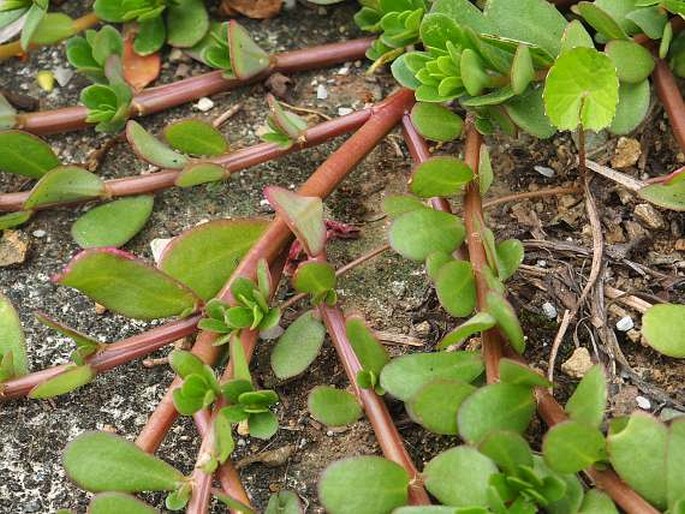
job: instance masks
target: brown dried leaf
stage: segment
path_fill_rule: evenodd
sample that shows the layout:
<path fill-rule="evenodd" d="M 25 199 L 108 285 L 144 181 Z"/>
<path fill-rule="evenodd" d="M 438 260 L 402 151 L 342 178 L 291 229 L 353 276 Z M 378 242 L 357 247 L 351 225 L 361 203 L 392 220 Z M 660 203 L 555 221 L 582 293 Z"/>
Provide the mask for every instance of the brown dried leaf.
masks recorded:
<path fill-rule="evenodd" d="M 282 8 L 283 0 L 222 0 L 220 7 L 220 14 L 227 16 L 232 16 L 238 13 L 251 18 L 262 19 L 270 18 L 276 16 Z"/>
<path fill-rule="evenodd" d="M 124 29 L 124 45 L 122 57 L 123 73 L 126 82 L 137 92 L 141 90 L 156 79 L 159 75 L 161 67 L 161 60 L 159 52 L 145 56 L 138 55 L 134 50 L 133 44 L 137 31 L 137 27 L 133 24 L 127 24 Z"/>

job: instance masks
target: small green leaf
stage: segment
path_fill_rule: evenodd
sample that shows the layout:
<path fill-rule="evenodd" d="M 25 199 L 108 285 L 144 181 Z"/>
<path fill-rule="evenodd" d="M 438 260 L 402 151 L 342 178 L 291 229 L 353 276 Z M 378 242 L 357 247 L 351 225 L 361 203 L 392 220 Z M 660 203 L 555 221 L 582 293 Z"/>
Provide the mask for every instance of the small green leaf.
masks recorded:
<path fill-rule="evenodd" d="M 595 463 L 606 459 L 606 443 L 602 433 L 597 429 L 572 420 L 568 420 L 553 426 L 545 436 L 543 444 L 543 451 L 546 464 L 553 470 L 562 473 L 575 473 L 589 467 Z"/>
<path fill-rule="evenodd" d="M 151 215 L 154 202 L 154 196 L 145 195 L 136 197 L 125 198 L 93 208 L 77 220 L 72 227 L 71 232 L 75 240 L 82 248 L 105 247 L 119 247 L 124 245 L 140 231 Z"/>
<path fill-rule="evenodd" d="M 31 178 L 40 178 L 53 168 L 60 166 L 60 162 L 49 145 L 41 139 L 31 134 L 17 130 L 0 131 L 0 171 L 22 175 Z"/>
<path fill-rule="evenodd" d="M 656 205 L 666 208 L 678 211 L 685 211 L 685 180 L 680 180 L 665 184 L 655 184 L 644 187 L 638 191 L 638 195 L 642 198 Z"/>
<path fill-rule="evenodd" d="M 500 280 L 505 281 L 513 275 L 522 263 L 524 258 L 524 248 L 522 242 L 516 239 L 511 239 L 500 242 L 496 245 L 495 258 L 497 271 Z"/>
<path fill-rule="evenodd" d="M 92 58 L 102 67 L 111 55 L 122 55 L 123 51 L 123 40 L 118 30 L 111 26 L 105 25 L 98 31 L 94 35 L 90 41 L 90 45 L 92 49 Z"/>
<path fill-rule="evenodd" d="M 218 383 L 216 380 L 213 369 L 198 357 L 189 351 L 174 349 L 169 356 L 169 362 L 171 367 L 180 377 L 185 379 L 189 376 L 194 374 L 203 378 L 208 385 L 218 387 Z"/>
<path fill-rule="evenodd" d="M 328 386 L 317 386 L 309 392 L 308 401 L 308 408 L 313 418 L 322 423 L 329 426 L 344 426 L 355 422 L 362 414 L 361 408 L 355 396 L 345 390 L 341 390 Z"/>
<path fill-rule="evenodd" d="M 276 344 L 271 354 L 271 367 L 277 377 L 283 380 L 297 376 L 304 372 L 314 360 L 318 354 L 325 337 L 325 329 L 323 325 L 314 315 L 314 311 L 308 311 L 292 323 L 286 330 Z"/>
<path fill-rule="evenodd" d="M 308 254 L 313 257 L 320 254 L 324 248 L 326 237 L 326 230 L 323 218 L 323 204 L 321 199 L 317 197 L 306 197 L 279 187 L 271 186 L 265 189 L 265 196 L 281 218 L 285 221 L 301 243 Z"/>
<path fill-rule="evenodd" d="M 495 326 L 496 322 L 494 318 L 489 314 L 485 312 L 478 312 L 471 318 L 444 336 L 442 340 L 436 346 L 437 349 L 444 349 L 450 346 L 459 345 L 469 337 L 475 334 L 489 329 Z"/>
<path fill-rule="evenodd" d="M 444 142 L 453 140 L 457 138 L 461 135 L 464 123 L 461 117 L 460 117 L 449 109 L 441 105 L 431 103 L 417 102 L 411 110 L 411 121 L 421 135 L 427 139 L 435 141 Z"/>
<path fill-rule="evenodd" d="M 295 114 L 285 110 L 279 101 L 277 101 L 273 95 L 269 94 L 267 97 L 270 112 L 269 119 L 270 125 L 280 133 L 288 137 L 288 139 L 294 142 L 298 140 L 302 137 L 307 125 L 306 121 Z"/>
<path fill-rule="evenodd" d="M 531 467 L 533 464 L 533 454 L 525 438 L 518 433 L 509 431 L 497 430 L 489 433 L 481 442 L 478 446 L 478 450 L 484 455 L 490 458 L 504 471 L 509 475 L 516 475 L 521 466 Z"/>
<path fill-rule="evenodd" d="M 3 230 L 17 226 L 18 226 L 28 221 L 33 215 L 33 211 L 16 211 L 18 212 L 7 213 L 9 214 L 0 215 L 0 230 Z"/>
<path fill-rule="evenodd" d="M 306 261 L 299 265 L 293 277 L 293 286 L 299 292 L 316 296 L 335 288 L 336 282 L 336 277 L 335 270 L 330 264 L 323 262 Z"/>
<path fill-rule="evenodd" d="M 421 353 L 405 355 L 391 360 L 383 369 L 380 376 L 380 383 L 382 388 L 395 397 L 406 402 L 418 392 L 426 384 L 437 379 L 458 380 L 469 383 L 482 374 L 484 368 L 480 354 L 476 352 L 460 351 L 461 352 Z"/>
<path fill-rule="evenodd" d="M 481 388 L 464 401 L 458 413 L 458 423 L 460 436 L 469 443 L 475 444 L 481 441 L 491 432 L 495 430 L 509 430 L 514 432 L 521 433 L 527 428 L 535 409 L 535 400 L 530 387 L 501 383 L 496 383 Z"/>
<path fill-rule="evenodd" d="M 55 279 L 58 283 L 77 289 L 110 310 L 133 318 L 146 319 L 185 315 L 197 309 L 200 300 L 190 290 L 169 276 L 137 260 L 124 252 L 112 249 L 89 249 L 82 252 L 71 261 L 63 273 Z"/>
<path fill-rule="evenodd" d="M 0 358 L 10 355 L 12 356 L 12 373 L 11 377 L 19 377 L 28 374 L 27 358 L 24 333 L 17 313 L 8 298 L 0 293 Z"/>
<path fill-rule="evenodd" d="M 437 434 L 458 435 L 457 418 L 457 412 L 463 401 L 477 389 L 473 386 L 458 380 L 434 380 L 425 385 L 414 394 L 406 404 L 411 417 L 427 429 Z"/>
<path fill-rule="evenodd" d="M 93 352 L 103 346 L 100 342 L 93 338 L 75 330 L 60 322 L 51 318 L 42 312 L 37 312 L 35 316 L 38 321 L 61 334 L 72 339 L 78 347 L 92 349 Z"/>
<path fill-rule="evenodd" d="M 168 494 L 165 500 L 165 507 L 169 510 L 175 511 L 183 509 L 187 504 L 190 499 L 192 491 L 192 487 L 190 483 L 185 483 L 184 485 Z"/>
<path fill-rule="evenodd" d="M 665 24 L 659 47 L 658 55 L 660 59 L 664 59 L 667 57 L 673 37 L 673 26 L 669 23 Z"/>
<path fill-rule="evenodd" d="M 414 169 L 410 183 L 411 192 L 423 198 L 428 198 L 436 196 L 443 197 L 447 197 L 451 196 L 460 190 L 473 179 L 473 171 L 463 161 L 452 157 L 445 156 L 441 157 L 432 157 L 421 163 Z"/>
<path fill-rule="evenodd" d="M 230 360 L 232 361 L 233 369 L 233 375 L 235 380 L 240 380 L 248 382 L 252 381 L 249 369 L 249 363 L 247 359 L 242 341 L 239 338 L 235 337 L 230 341 Z"/>
<path fill-rule="evenodd" d="M 34 36 L 46 14 L 47 8 L 47 3 L 43 6 L 40 5 L 34 2 L 28 9 L 21 33 L 20 41 L 21 47 L 24 51 L 28 50 Z"/>
<path fill-rule="evenodd" d="M 576 130 L 580 124 L 585 129 L 598 131 L 609 126 L 616 112 L 619 84 L 614 65 L 609 57 L 593 49 L 585 48 L 574 48 L 561 55 L 548 73 L 543 94 L 546 111 L 552 122 L 561 130 Z"/>
<path fill-rule="evenodd" d="M 211 182 L 215 182 L 224 179 L 228 173 L 223 167 L 217 164 L 206 162 L 201 162 L 197 163 L 192 163 L 186 166 L 179 174 L 174 183 L 177 187 L 190 187 Z"/>
<path fill-rule="evenodd" d="M 126 126 L 126 136 L 128 141 L 137 155 L 144 160 L 156 166 L 167 168 L 181 169 L 189 162 L 187 158 L 173 150 L 150 134 L 137 122 L 133 120 L 129 120 Z"/>
<path fill-rule="evenodd" d="M 488 191 L 494 180 L 494 175 L 489 152 L 487 145 L 481 144 L 479 152 L 478 179 L 479 183 L 479 189 L 482 196 Z"/>
<path fill-rule="evenodd" d="M 95 495 L 88 506 L 88 514 L 159 514 L 159 511 L 138 499 L 130 495 L 116 492 L 106 492 Z"/>
<path fill-rule="evenodd" d="M 668 356 L 678 358 L 685 358 L 685 305 L 665 304 L 661 304 L 650 307 L 643 317 L 643 324 L 642 333 L 648 344 L 661 353 Z M 685 185 L 685 180 L 679 182 Z"/>
<path fill-rule="evenodd" d="M 611 498 L 606 493 L 594 488 L 586 492 L 578 514 L 618 514 L 619 512 Z"/>
<path fill-rule="evenodd" d="M 594 43 L 592 38 L 583 25 L 579 20 L 572 20 L 567 26 L 563 34 L 561 42 L 561 53 L 563 53 L 574 48 L 581 47 L 594 48 Z"/>
<path fill-rule="evenodd" d="M 529 87 L 522 95 L 516 96 L 509 100 L 504 105 L 507 114 L 515 124 L 521 128 L 526 132 L 541 139 L 545 139 L 550 137 L 556 133 L 556 128 L 551 124 L 550 120 L 545 111 L 542 95 L 543 89 L 540 87 Z"/>
<path fill-rule="evenodd" d="M 565 409 L 568 413 L 571 419 L 587 425 L 591 427 L 599 427 L 603 420 L 607 402 L 607 387 L 606 380 L 602 366 L 600 364 L 595 365 L 585 374 L 566 404 Z"/>
<path fill-rule="evenodd" d="M 367 326 L 362 318 L 356 316 L 352 316 L 346 319 L 346 333 L 350 343 L 363 369 L 374 373 L 377 378 L 379 376 L 384 366 L 389 362 L 390 358 L 386 349 L 381 344 L 372 332 Z"/>
<path fill-rule="evenodd" d="M 467 48 L 462 51 L 460 63 L 461 77 L 465 88 L 468 94 L 475 97 L 481 95 L 483 91 L 490 83 L 490 77 L 484 68 L 484 64 L 476 52 L 469 48 Z"/>
<path fill-rule="evenodd" d="M 175 149 L 183 153 L 198 156 L 217 156 L 226 153 L 229 147 L 227 141 L 221 133 L 209 123 L 199 120 L 187 119 L 171 124 L 164 129 L 164 136 L 167 142 Z"/>
<path fill-rule="evenodd" d="M 302 506 L 299 497 L 295 492 L 287 490 L 283 490 L 272 495 L 271 495 L 264 514 L 302 514 L 303 512 Z"/>
<path fill-rule="evenodd" d="M 515 54 L 511 70 L 511 82 L 512 88 L 515 94 L 518 95 L 522 94 L 533 80 L 535 76 L 535 71 L 529 47 L 524 44 L 519 44 Z"/>
<path fill-rule="evenodd" d="M 426 487 L 430 493 L 438 499 L 441 503 L 457 507 L 468 507 L 487 504 L 487 493 L 489 486 L 490 478 L 498 472 L 497 468 L 493 461 L 473 448 L 466 446 L 459 446 L 441 453 L 430 461 L 426 466 L 423 472 Z"/>
<path fill-rule="evenodd" d="M 642 82 L 637 84 L 621 83 L 619 89 L 619 102 L 617 107 L 616 114 L 609 129 L 613 134 L 620 135 L 627 134 L 633 131 L 645 118 L 649 110 L 651 99 L 650 83 L 647 79 Z"/>
<path fill-rule="evenodd" d="M 425 208 L 411 211 L 398 217 L 390 227 L 389 238 L 392 248 L 405 257 L 417 261 L 424 261 L 429 254 L 439 251 L 446 253 L 451 253 L 464 241 L 465 229 L 461 219 L 451 214 Z"/>
<path fill-rule="evenodd" d="M 249 34 L 243 27 L 233 20 L 228 23 L 228 43 L 231 63 L 236 77 L 242 80 L 247 80 L 261 73 L 270 67 L 270 56 L 256 44 L 251 38 Z"/>
<path fill-rule="evenodd" d="M 380 457 L 372 456 L 360 456 L 337 461 L 326 468 L 319 483 L 319 496 L 326 511 L 332 514 L 388 514 L 395 508 L 406 504 L 408 499 L 409 475 L 400 465 Z M 354 494 L 349 493 L 354 490 Z"/>
<path fill-rule="evenodd" d="M 248 427 L 250 436 L 265 440 L 270 438 L 278 431 L 278 420 L 275 414 L 269 411 L 250 415 L 248 419 Z"/>
<path fill-rule="evenodd" d="M 648 78 L 655 66 L 654 59 L 649 51 L 639 44 L 632 41 L 614 40 L 608 43 L 605 48 L 605 53 L 611 58 L 617 69 L 617 74 L 620 81 L 628 83 L 635 84 L 642 82 Z"/>
<path fill-rule="evenodd" d="M 136 54 L 143 56 L 151 55 L 160 50 L 166 40 L 167 32 L 163 17 L 158 17 L 149 19 L 145 21 L 139 21 L 138 26 L 138 33 L 135 38 L 134 43 L 134 50 Z"/>
<path fill-rule="evenodd" d="M 412 195 L 393 195 L 383 198 L 382 205 L 383 211 L 387 213 L 390 217 L 394 218 L 415 210 L 421 209 L 425 209 L 426 205 L 419 199 Z"/>
<path fill-rule="evenodd" d="M 250 507 L 239 501 L 227 495 L 217 491 L 213 491 L 213 495 L 232 510 L 238 514 L 256 514 L 254 510 Z"/>
<path fill-rule="evenodd" d="M 627 40 L 628 36 L 620 25 L 606 10 L 592 2 L 584 1 L 574 6 L 574 10 L 580 14 L 585 20 L 589 24 L 598 32 L 602 34 L 607 40 L 618 40 L 622 39 Z"/>
<path fill-rule="evenodd" d="M 507 358 L 502 358 L 499 362 L 499 373 L 501 382 L 515 385 L 519 385 L 531 387 L 543 387 L 545 388 L 552 387 L 552 383 L 540 374 L 524 364 Z"/>
<path fill-rule="evenodd" d="M 0 92 L 0 130 L 9 129 L 15 126 L 16 120 L 16 111 L 12 106 Z M 0 148 L 5 149 L 4 145 L 0 145 Z M 0 132 L 0 134 L 6 134 L 6 132 Z M 3 168 L 0 164 L 0 169 L 4 169 Z"/>
<path fill-rule="evenodd" d="M 176 489 L 184 479 L 181 473 L 163 461 L 145 452 L 132 443 L 112 434 L 100 432 L 86 432 L 69 443 L 63 455 L 63 463 L 69 477 L 82 488 L 92 492 L 109 491 L 131 492 L 150 491 L 171 491 Z"/>
<path fill-rule="evenodd" d="M 206 300 L 216 295 L 234 271 L 242 258 L 261 236 L 268 225 L 267 220 L 255 219 L 236 219 L 226 220 L 218 219 L 192 228 L 173 239 L 165 249 L 160 259 L 159 268 L 167 274 L 189 287 L 201 297 Z"/>
<path fill-rule="evenodd" d="M 497 322 L 497 324 L 507 338 L 512 348 L 520 354 L 525 350 L 525 338 L 519 321 L 513 308 L 502 295 L 494 292 L 489 292 L 486 298 L 487 304 L 487 311 Z"/>
<path fill-rule="evenodd" d="M 627 424 L 622 430 L 608 435 L 607 442 L 610 461 L 614 469 L 623 480 L 638 493 L 660 510 L 664 510 L 667 506 L 666 471 L 666 457 L 668 430 L 664 425 L 654 418 L 644 413 L 635 413 L 630 416 Z"/>
<path fill-rule="evenodd" d="M 685 482 L 682 480 L 685 475 L 685 420 L 681 419 L 676 419 L 670 424 L 666 456 L 666 472 L 668 505 L 670 510 L 677 512 L 676 506 L 678 502 L 682 503 L 685 499 Z"/>
<path fill-rule="evenodd" d="M 440 303 L 447 312 L 452 315 L 458 317 L 464 317 L 470 315 L 473 311 L 476 305 L 476 285 L 472 267 L 470 263 L 466 261 L 457 261 L 456 260 L 447 263 L 441 267 L 436 276 L 435 283 L 436 290 Z"/>
<path fill-rule="evenodd" d="M 24 204 L 24 209 L 32 209 L 46 205 L 58 204 L 99 197 L 105 194 L 105 185 L 101 178 L 81 168 L 73 166 L 60 166 L 53 169 L 43 176 L 33 188 Z"/>
<path fill-rule="evenodd" d="M 191 47 L 200 41 L 209 29 L 209 17 L 204 4 L 203 0 L 185 0 L 181 2 L 168 4 L 167 25 L 167 42 L 172 46 L 184 48 Z"/>
<path fill-rule="evenodd" d="M 28 397 L 35 399 L 43 399 L 55 397 L 72 391 L 92 381 L 95 376 L 95 371 L 88 365 L 70 367 L 61 373 L 38 384 L 28 393 Z"/>

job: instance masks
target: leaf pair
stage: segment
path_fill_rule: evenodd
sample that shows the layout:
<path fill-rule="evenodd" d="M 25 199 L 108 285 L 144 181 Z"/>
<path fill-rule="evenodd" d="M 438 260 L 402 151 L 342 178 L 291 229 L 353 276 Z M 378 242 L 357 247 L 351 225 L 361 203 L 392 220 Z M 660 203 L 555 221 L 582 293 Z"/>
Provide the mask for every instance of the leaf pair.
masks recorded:
<path fill-rule="evenodd" d="M 111 55 L 121 57 L 123 53 L 123 40 L 120 33 L 113 26 L 105 25 L 99 31 L 91 30 L 85 31 L 84 36 L 74 36 L 67 41 L 66 48 L 66 53 L 69 63 L 76 68 L 78 72 L 82 73 L 97 83 L 107 83 L 108 79 L 105 74 L 106 63 Z"/>
<path fill-rule="evenodd" d="M 307 125 L 303 119 L 294 113 L 285 110 L 281 104 L 277 101 L 273 95 L 270 94 L 266 97 L 269 105 L 269 114 L 267 118 L 267 124 L 270 130 L 260 137 L 266 142 L 274 143 L 285 149 L 289 148 L 294 144 L 303 140 L 304 135 Z"/>

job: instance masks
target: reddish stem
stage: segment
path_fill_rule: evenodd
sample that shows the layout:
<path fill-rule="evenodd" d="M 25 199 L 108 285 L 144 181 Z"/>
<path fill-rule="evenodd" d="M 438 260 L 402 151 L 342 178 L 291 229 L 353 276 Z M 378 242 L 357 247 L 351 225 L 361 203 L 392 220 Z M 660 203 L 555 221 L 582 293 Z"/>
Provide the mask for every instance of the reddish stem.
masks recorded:
<path fill-rule="evenodd" d="M 275 72 L 288 73 L 304 70 L 322 68 L 333 64 L 362 59 L 373 40 L 368 38 L 354 40 L 276 54 L 273 57 L 273 65 L 261 74 L 246 80 L 224 78 L 221 70 L 210 72 L 169 84 L 162 85 L 147 89 L 134 97 L 129 114 L 132 117 L 145 116 L 207 96 L 259 81 Z M 87 110 L 84 106 L 75 106 L 48 111 L 20 114 L 16 117 L 15 128 L 42 135 L 82 129 L 92 125 L 86 122 Z"/>
<path fill-rule="evenodd" d="M 667 184 L 679 177 L 685 174 L 685 166 L 684 166 L 664 176 L 654 177 L 644 181 L 648 184 Z"/>
<path fill-rule="evenodd" d="M 345 116 L 321 123 L 310 128 L 305 131 L 302 139 L 292 146 L 286 149 L 274 143 L 262 143 L 233 152 L 210 160 L 225 167 L 228 172 L 232 173 L 279 158 L 294 152 L 317 145 L 356 129 L 369 119 L 371 115 L 371 109 L 364 109 Z M 110 180 L 105 183 L 108 197 L 119 197 L 151 193 L 172 187 L 182 170 L 167 169 L 156 173 Z M 30 195 L 30 191 L 0 195 L 0 211 L 16 211 L 22 209 L 24 203 Z M 38 208 L 43 209 L 56 206 L 52 204 Z"/>
<path fill-rule="evenodd" d="M 98 373 L 102 373 L 122 364 L 146 355 L 168 344 L 193 333 L 201 315 L 195 315 L 188 318 L 171 322 L 145 332 L 108 345 L 106 349 L 85 360 Z M 63 372 L 69 364 L 64 364 L 49 368 L 18 378 L 6 381 L 0 385 L 0 400 L 24 396 L 30 392 L 35 386 Z"/>
<path fill-rule="evenodd" d="M 685 103 L 678 87 L 676 80 L 667 63 L 661 59 L 657 59 L 655 68 L 652 74 L 652 77 L 656 91 L 668 115 L 674 136 L 681 148 L 685 149 Z"/>
<path fill-rule="evenodd" d="M 319 310 L 333 344 L 339 356 L 349 380 L 352 384 L 357 397 L 361 402 L 365 412 L 372 426 L 378 442 L 386 458 L 402 466 L 410 476 L 409 499 L 411 505 L 431 505 L 430 500 L 421 482 L 419 474 L 406 449 L 384 401 L 373 390 L 360 388 L 356 381 L 356 376 L 362 368 L 356 355 L 347 337 L 344 317 L 339 309 L 321 304 Z"/>
<path fill-rule="evenodd" d="M 414 102 L 413 92 L 403 88 L 372 109 L 373 113 L 369 120 L 319 167 L 300 188 L 299 193 L 306 196 L 327 197 L 347 175 L 380 141 L 397 123 Z M 241 276 L 254 277 L 258 261 L 263 258 L 271 262 L 292 238 L 287 225 L 277 216 L 260 240 L 255 244 L 243 259 L 219 296 L 226 301 L 231 301 L 230 285 L 235 277 Z M 137 445 L 149 452 L 155 451 L 178 414 L 173 406 L 172 391 L 181 382 L 176 378 L 137 439 Z M 217 348 L 212 345 L 215 338 L 213 334 L 202 331 L 199 335 L 193 349 L 193 353 L 209 364 L 213 364 L 217 357 Z"/>

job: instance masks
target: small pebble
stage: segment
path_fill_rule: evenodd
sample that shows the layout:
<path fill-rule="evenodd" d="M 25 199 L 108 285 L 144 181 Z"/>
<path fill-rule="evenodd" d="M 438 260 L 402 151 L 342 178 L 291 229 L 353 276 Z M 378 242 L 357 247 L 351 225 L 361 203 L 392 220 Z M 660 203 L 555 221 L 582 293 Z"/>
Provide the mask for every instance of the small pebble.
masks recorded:
<path fill-rule="evenodd" d="M 640 204 L 636 206 L 634 211 L 635 217 L 639 219 L 646 227 L 653 229 L 659 229 L 663 228 L 665 224 L 662 215 L 650 204 Z"/>
<path fill-rule="evenodd" d="M 37 238 L 42 238 L 46 236 L 46 231 L 41 229 L 40 229 L 32 232 L 32 235 Z"/>
<path fill-rule="evenodd" d="M 64 87 L 70 82 L 74 75 L 74 70 L 62 67 L 57 67 L 54 71 L 54 76 L 56 80 L 60 87 Z"/>
<path fill-rule="evenodd" d="M 352 113 L 355 111 L 351 108 L 347 107 L 339 107 L 338 110 L 338 115 L 340 116 L 344 116 Z"/>
<path fill-rule="evenodd" d="M 637 396 L 635 399 L 637 404 L 640 409 L 645 410 L 649 410 L 651 407 L 651 402 L 646 398 L 642 396 Z"/>
<path fill-rule="evenodd" d="M 324 85 L 323 84 L 319 84 L 316 91 L 316 95 L 318 100 L 325 100 L 329 97 L 328 91 Z"/>
<path fill-rule="evenodd" d="M 634 328 L 634 323 L 631 317 L 629 316 L 623 316 L 616 324 L 616 329 L 619 331 L 623 332 L 627 332 L 633 328 Z"/>
<path fill-rule="evenodd" d="M 206 97 L 203 97 L 199 99 L 199 100 L 195 105 L 196 108 L 202 112 L 206 112 L 210 110 L 214 107 L 214 103 L 211 99 Z"/>
<path fill-rule="evenodd" d="M 542 306 L 542 310 L 545 316 L 549 318 L 550 319 L 556 319 L 556 318 L 558 314 L 557 310 L 553 304 L 549 302 L 545 302 Z"/>
<path fill-rule="evenodd" d="M 329 429 L 326 433 L 327 436 L 332 437 L 334 434 L 334 432 L 330 430 Z"/>
<path fill-rule="evenodd" d="M 573 353 L 569 359 L 562 364 L 561 368 L 564 373 L 573 378 L 580 379 L 589 371 L 593 364 L 589 351 L 583 347 L 578 347 Z"/>
<path fill-rule="evenodd" d="M 535 171 L 548 178 L 552 178 L 555 174 L 555 170 L 549 167 L 537 165 L 535 166 L 534 167 Z"/>
<path fill-rule="evenodd" d="M 349 66 L 348 65 L 346 65 L 342 67 L 337 71 L 338 76 L 339 75 L 348 75 L 350 70 Z"/>

